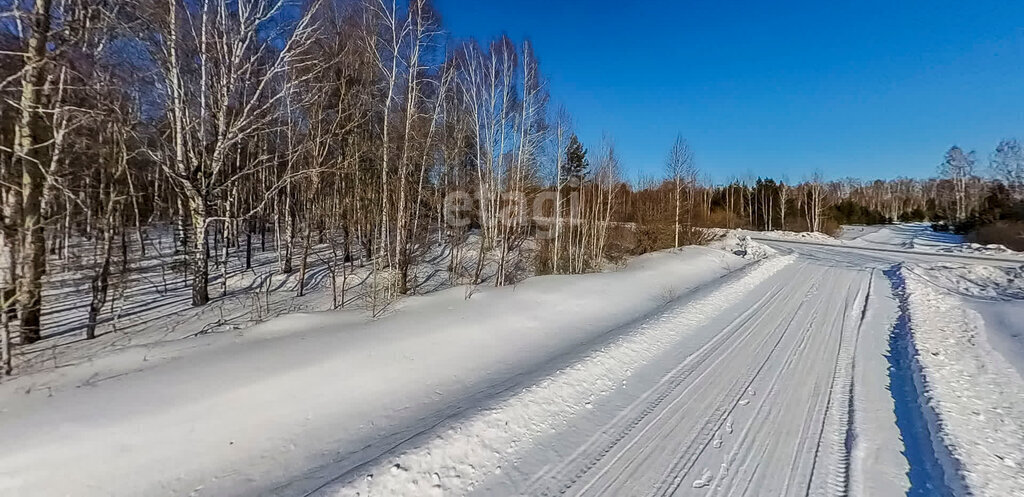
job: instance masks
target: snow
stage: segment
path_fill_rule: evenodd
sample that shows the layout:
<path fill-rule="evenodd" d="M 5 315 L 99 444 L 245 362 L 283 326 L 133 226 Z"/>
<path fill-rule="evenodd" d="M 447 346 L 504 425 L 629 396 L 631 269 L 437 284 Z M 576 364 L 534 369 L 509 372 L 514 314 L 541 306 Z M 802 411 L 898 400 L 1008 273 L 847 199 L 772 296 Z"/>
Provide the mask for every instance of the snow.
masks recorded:
<path fill-rule="evenodd" d="M 818 244 L 808 245 L 768 244 L 783 252 L 790 250 L 804 257 L 848 267 L 859 267 L 879 272 L 898 265 L 900 277 L 906 281 L 911 350 L 919 365 L 911 373 L 922 396 L 917 407 L 934 437 L 925 441 L 943 469 L 943 482 L 929 481 L 919 460 L 904 446 L 905 460 L 896 465 L 892 453 L 891 413 L 878 413 L 883 403 L 878 387 L 877 364 L 862 351 L 857 354 L 855 375 L 850 490 L 854 495 L 944 495 L 939 487 L 944 486 L 954 495 L 1003 496 L 1024 494 L 1024 471 L 1019 465 L 1024 456 L 1024 433 L 1020 424 L 1024 418 L 1024 380 L 1020 350 L 1006 351 L 1009 339 L 1020 346 L 1019 320 L 1024 314 L 1019 295 L 1020 266 L 998 259 L 984 265 L 947 248 L 959 243 L 955 238 L 937 239 L 927 252 L 919 244 L 896 246 L 880 251 L 846 250 L 857 243 L 846 240 L 841 251 Z M 862 247 L 880 248 L 879 240 L 894 240 L 890 226 L 865 231 L 884 233 Z M 876 299 L 865 320 L 893 304 L 878 305 Z M 909 476 L 917 478 L 918 487 L 906 487 Z M 897 477 L 894 468 L 907 468 L 902 478 Z M 862 336 L 875 341 L 878 335 L 868 334 Z"/>
<path fill-rule="evenodd" d="M 885 226 L 844 226 L 839 238 L 846 246 L 893 249 L 913 251 L 985 256 L 1018 257 L 1024 262 L 1024 254 L 1011 250 L 1001 245 L 982 245 L 974 243 L 965 243 L 963 236 L 951 233 L 935 232 L 928 223 L 905 223 Z"/>
<path fill-rule="evenodd" d="M 847 465 L 845 442 L 850 417 L 849 386 L 852 378 L 851 361 L 867 294 L 869 273 L 832 266 L 798 255 L 796 261 L 782 268 L 737 302 L 721 302 L 712 318 L 634 372 L 627 384 L 595 402 L 592 409 L 582 410 L 562 431 L 544 436 L 512 466 L 503 466 L 502 474 L 490 477 L 473 495 L 734 495 L 753 489 L 764 495 L 842 495 Z M 884 396 L 884 385 L 877 386 Z"/>
<path fill-rule="evenodd" d="M 1021 320 L 1024 315 L 1024 299 L 1011 301 L 999 300 L 962 299 L 964 305 L 978 313 L 983 317 L 986 335 L 992 347 L 1017 370 L 1019 376 L 1024 382 L 1024 329 L 1021 325 Z"/>
<path fill-rule="evenodd" d="M 934 248 L 946 248 L 964 243 L 963 236 L 945 232 L 934 232 L 929 223 L 903 223 L 890 225 L 851 225 L 843 226 L 840 234 L 839 239 L 849 244 L 856 245 L 871 245 L 908 250 Z"/>
<path fill-rule="evenodd" d="M 872 275 L 867 307 L 855 356 L 852 427 L 850 439 L 850 475 L 849 492 L 851 496 L 865 497 L 904 496 L 910 488 L 907 476 L 909 467 L 902 444 L 897 442 L 901 435 L 898 429 L 892 406 L 887 358 L 891 354 L 888 334 L 876 331 L 890 329 L 897 315 L 896 303 L 886 279 L 879 277 L 879 271 L 875 270 Z"/>
<path fill-rule="evenodd" d="M 952 253 L 998 256 L 1005 256 L 1022 257 L 1021 253 L 1010 249 L 1000 244 L 991 244 L 985 245 L 974 243 L 965 243 L 957 246 L 946 248 L 943 250 Z"/>
<path fill-rule="evenodd" d="M 300 274 L 297 261 L 291 274 L 280 273 L 274 238 L 269 232 L 263 251 L 258 235 L 253 237 L 252 266 L 246 270 L 244 247 L 232 247 L 225 286 L 216 260 L 222 251 L 210 251 L 214 260 L 209 288 L 213 301 L 199 309 L 191 306 L 191 289 L 181 271 L 185 264 L 183 255 L 174 253 L 174 238 L 170 227 L 157 226 L 146 229 L 144 254 L 134 237 L 129 239 L 128 264 L 114 263 L 109 301 L 100 317 L 96 340 L 82 340 L 90 296 L 90 279 L 96 263 L 95 243 L 79 239 L 73 240 L 68 259 L 62 260 L 50 253 L 44 287 L 43 341 L 17 349 L 14 363 L 17 374 L 58 370 L 123 353 L 138 355 L 136 349 L 154 346 L 165 347 L 170 343 L 209 333 L 246 333 L 255 325 L 285 314 L 300 320 L 304 314 L 335 309 L 330 268 L 335 267 L 339 306 L 360 311 L 345 318 L 355 323 L 399 308 L 402 304 L 384 297 L 371 276 L 372 266 L 358 260 L 340 269 L 344 254 L 332 252 L 330 243 L 316 243 L 310 250 L 303 295 L 299 296 Z M 448 246 L 434 245 L 422 255 L 421 261 L 411 267 L 413 292 L 421 295 L 463 284 L 475 270 L 478 237 L 470 236 L 455 261 Z M 527 261 L 518 256 L 509 266 L 516 281 L 532 274 Z M 492 254 L 486 254 L 482 275 L 483 285 L 493 281 L 497 266 Z M 292 247 L 297 260 L 301 256 L 302 246 Z"/>
<path fill-rule="evenodd" d="M 715 237 L 723 237 L 731 235 L 739 239 L 743 239 L 748 237 L 765 240 L 774 240 L 789 241 L 808 242 L 828 244 L 838 244 L 841 242 L 833 237 L 826 234 L 814 232 L 796 232 L 779 230 L 769 231 L 754 231 L 739 229 L 731 229 L 711 228 L 707 230 Z"/>
<path fill-rule="evenodd" d="M 963 306 L 957 297 L 943 291 L 916 274 L 906 270 L 904 274 L 907 289 L 913 335 L 925 381 L 925 396 L 938 418 L 939 437 L 959 464 L 959 476 L 972 495 L 987 496 L 1024 495 L 1024 383 L 1007 361 L 992 348 L 984 331 L 984 321 L 979 314 Z"/>
<path fill-rule="evenodd" d="M 0 385 L 0 441 L 0 495 L 250 495 L 264 492 L 303 493 L 385 452 L 401 441 L 463 411 L 470 411 L 513 385 L 528 385 L 589 347 L 625 332 L 622 326 L 661 310 L 665 304 L 747 263 L 738 257 L 703 247 L 640 256 L 619 272 L 533 278 L 513 287 L 460 287 L 409 299 L 394 314 L 369 322 L 356 312 L 287 315 L 250 329 L 123 348 L 71 366 L 25 375 Z"/>
<path fill-rule="evenodd" d="M 921 263 L 907 266 L 906 270 L 948 291 L 962 296 L 1005 301 L 1024 299 L 1024 266 L 1009 267 L 951 262 Z"/>
<path fill-rule="evenodd" d="M 746 259 L 757 260 L 766 258 L 777 253 L 775 250 L 754 240 L 748 235 L 741 235 L 734 231 L 729 231 L 721 233 L 720 237 L 712 241 L 708 245 L 709 247 L 729 252 Z"/>
<path fill-rule="evenodd" d="M 884 271 L 892 286 L 892 292 L 898 301 L 899 313 L 890 333 L 888 358 L 889 364 L 889 389 L 892 395 L 897 425 L 904 448 L 903 452 L 909 465 L 907 475 L 910 486 L 907 493 L 908 497 L 951 497 L 966 493 L 958 476 L 960 466 L 940 438 L 941 426 L 933 406 L 928 403 L 924 394 L 926 387 L 918 352 L 912 332 L 912 318 L 905 279 L 898 265 Z"/>
<path fill-rule="evenodd" d="M 331 298 L 321 260 L 303 298 L 294 297 L 294 277 L 276 277 L 260 318 L 251 302 L 253 283 L 271 272 L 272 254 L 260 254 L 256 271 L 229 274 L 229 296 L 218 310 L 188 311 L 176 300 L 164 303 L 152 283 L 133 283 L 128 313 L 105 325 L 105 335 L 86 345 L 58 337 L 58 348 L 34 350 L 23 375 L 0 385 L 0 496 L 240 495 L 634 495 L 651 493 L 698 496 L 728 494 L 855 496 L 936 495 L 1024 495 L 1024 344 L 1018 322 L 1024 315 L 1024 267 L 1011 255 L 994 258 L 971 253 L 957 236 L 931 233 L 923 224 L 845 228 L 840 240 L 817 234 L 721 230 L 710 245 L 642 255 L 618 270 L 587 275 L 533 277 L 508 287 L 458 285 L 458 275 L 444 272 L 451 254 L 437 250 L 417 272 L 425 294 L 394 302 L 376 319 L 356 304 L 354 309 L 317 313 Z M 167 258 L 135 262 L 135 275 L 158 276 Z M 71 337 L 80 305 L 71 299 L 59 321 Z M 71 296 L 82 275 L 55 271 Z M 356 300 L 374 289 L 352 282 Z M 173 283 L 162 296 L 185 296 Z"/>
<path fill-rule="evenodd" d="M 768 231 L 766 232 L 748 232 L 748 234 L 752 234 L 758 237 L 777 240 L 792 241 L 799 241 L 820 243 L 831 244 L 835 244 L 839 243 L 836 238 L 823 233 L 813 232 Z"/>
<path fill-rule="evenodd" d="M 1016 252 L 1001 245 L 983 245 L 965 242 L 963 236 L 950 233 L 935 232 L 928 223 L 901 223 L 903 224 L 865 226 L 859 225 L 843 226 L 837 238 L 821 233 L 796 232 L 782 231 L 759 231 L 715 229 L 708 230 L 714 237 L 725 240 L 731 237 L 742 240 L 747 237 L 763 241 L 775 241 L 832 245 L 839 245 L 851 248 L 860 248 L 908 253 L 966 255 L 973 256 L 1018 259 L 1024 264 L 1024 253 Z"/>
<path fill-rule="evenodd" d="M 758 284 L 794 259 L 790 256 L 771 259 L 754 267 L 742 278 L 727 284 L 712 294 L 641 323 L 636 330 L 500 404 L 465 421 L 445 428 L 436 438 L 413 450 L 387 457 L 360 475 L 338 487 L 325 489 L 321 495 L 356 496 L 377 496 L 426 495 L 432 492 L 462 494 L 471 490 L 488 476 L 499 472 L 514 454 L 537 437 L 559 430 L 579 411 L 618 387 L 631 373 L 671 345 L 689 330 L 706 323 L 723 303 L 736 301 Z"/>
<path fill-rule="evenodd" d="M 994 349 L 1001 355 L 1024 377 L 1024 335 L 1020 322 L 1024 314 L 1024 266 L 1009 265 L 1001 266 L 952 262 L 930 263 L 904 264 L 904 271 L 912 273 L 933 285 L 960 298 L 960 304 L 979 313 L 983 317 L 985 334 Z"/>

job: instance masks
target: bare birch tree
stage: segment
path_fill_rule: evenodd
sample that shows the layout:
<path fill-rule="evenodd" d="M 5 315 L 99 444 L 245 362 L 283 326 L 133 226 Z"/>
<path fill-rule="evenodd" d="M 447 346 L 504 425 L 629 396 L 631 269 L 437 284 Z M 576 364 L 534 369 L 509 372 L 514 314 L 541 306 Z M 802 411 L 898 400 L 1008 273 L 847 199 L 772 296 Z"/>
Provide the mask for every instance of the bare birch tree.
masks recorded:
<path fill-rule="evenodd" d="M 691 191 L 690 185 L 691 177 L 694 176 L 693 156 L 686 140 L 682 135 L 678 135 L 669 153 L 666 163 L 666 170 L 673 185 L 674 211 L 675 215 L 674 226 L 674 247 L 678 248 L 680 245 L 682 197 L 684 190 Z"/>
<path fill-rule="evenodd" d="M 975 159 L 973 152 L 967 153 L 957 146 L 953 146 L 947 151 L 944 162 L 940 167 L 940 173 L 952 182 L 955 207 L 954 220 L 959 222 L 967 218 L 968 210 L 968 182 L 974 174 Z"/>

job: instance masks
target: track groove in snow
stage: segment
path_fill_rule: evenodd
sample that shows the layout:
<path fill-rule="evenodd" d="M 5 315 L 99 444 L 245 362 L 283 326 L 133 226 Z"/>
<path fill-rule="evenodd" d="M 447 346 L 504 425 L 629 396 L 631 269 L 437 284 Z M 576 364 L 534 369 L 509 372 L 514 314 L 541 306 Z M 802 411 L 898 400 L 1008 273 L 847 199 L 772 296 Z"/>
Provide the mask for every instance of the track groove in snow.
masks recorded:
<path fill-rule="evenodd" d="M 500 472 L 501 468 L 536 437 L 562 428 L 576 413 L 590 402 L 613 390 L 638 367 L 665 350 L 689 330 L 705 324 L 727 304 L 738 301 L 762 282 L 794 260 L 795 256 L 772 258 L 758 263 L 739 279 L 727 283 L 709 295 L 671 310 L 641 325 L 637 331 L 625 336 L 501 403 L 493 409 L 480 413 L 450 427 L 420 446 L 399 454 L 382 458 L 341 485 L 325 488 L 319 495 L 367 496 L 380 495 L 429 495 L 438 493 L 463 494 L 470 491 L 487 477 Z"/>
<path fill-rule="evenodd" d="M 738 314 L 707 341 L 603 427 L 596 428 L 574 453 L 537 473 L 521 495 L 843 495 L 846 489 L 847 445 L 853 354 L 864 313 L 871 272 L 841 270 L 813 263 L 789 266 L 762 285 L 763 291 L 734 306 Z"/>
<path fill-rule="evenodd" d="M 617 444 L 621 442 L 650 415 L 694 373 L 726 345 L 730 345 L 727 353 L 734 349 L 741 340 L 729 341 L 739 332 L 745 330 L 740 326 L 732 326 L 700 349 L 663 379 L 657 386 L 649 391 L 625 410 L 608 426 L 600 430 L 584 445 L 560 465 L 536 476 L 527 493 L 531 495 L 555 495 L 564 493 L 586 472 L 598 464 Z M 758 317 L 757 310 L 786 296 L 782 288 L 774 288 L 737 319 L 735 323 L 746 323 Z M 678 401 L 681 396 L 677 395 L 673 401 Z M 747 335 L 752 328 L 746 328 Z"/>
<path fill-rule="evenodd" d="M 935 432 L 938 428 L 932 422 L 935 418 L 935 413 L 924 397 L 920 366 L 912 337 L 910 312 L 906 284 L 899 265 L 885 271 L 899 306 L 899 313 L 890 335 L 889 370 L 889 387 L 894 403 L 894 410 L 904 447 L 904 455 L 908 463 L 907 477 L 909 481 L 908 497 L 950 497 L 954 494 L 947 484 L 945 472 L 953 466 L 953 461 L 947 460 L 944 465 L 940 457 L 951 458 Z"/>
<path fill-rule="evenodd" d="M 767 384 L 763 386 L 764 396 L 745 426 L 724 464 L 738 467 L 711 489 L 714 495 L 843 495 L 845 491 L 845 461 L 847 456 L 845 445 L 825 437 L 824 429 L 842 424 L 848 402 L 836 407 L 829 399 L 846 395 L 834 388 L 845 383 L 851 356 L 850 350 L 862 310 L 856 307 L 863 302 L 858 283 L 855 279 L 846 288 L 830 281 L 821 289 L 822 293 L 846 296 L 841 307 L 836 307 L 837 302 L 818 302 L 806 318 L 807 327 L 801 330 L 799 340 Z M 841 426 L 839 435 L 845 439 L 846 428 Z"/>
<path fill-rule="evenodd" d="M 846 495 L 849 470 L 849 452 L 848 442 L 851 426 L 851 408 L 853 392 L 853 378 L 854 354 L 862 327 L 870 294 L 870 277 L 863 281 L 863 286 L 859 289 L 853 302 L 855 308 L 849 309 L 850 301 L 846 301 L 843 316 L 844 321 L 840 331 L 840 346 L 836 359 L 832 385 L 829 391 L 828 406 L 812 468 L 808 495 Z M 816 471 L 821 448 L 827 444 L 829 459 L 824 461 L 826 471 Z M 856 322 L 847 324 L 846 320 L 853 318 Z"/>
<path fill-rule="evenodd" d="M 751 395 L 754 391 L 751 387 L 756 377 L 762 373 L 772 357 L 776 356 L 780 345 L 797 317 L 795 312 L 774 341 L 772 335 L 766 335 L 765 342 L 773 343 L 764 359 L 758 363 L 756 370 L 750 371 L 739 382 L 740 387 L 733 396 L 729 397 L 726 404 L 718 408 L 715 412 L 718 416 L 718 423 L 716 429 L 724 424 L 725 420 L 740 406 L 744 395 Z M 666 472 L 666 477 L 661 480 L 657 494 L 664 497 L 672 495 L 683 485 L 686 475 L 692 470 L 698 459 L 709 445 L 706 441 L 699 445 L 699 451 L 690 459 L 683 457 L 679 458 Z M 820 275 L 814 282 L 801 304 L 805 304 L 812 295 L 817 292 L 821 282 Z M 763 350 L 764 341 L 756 349 Z M 817 307 L 813 312 L 817 315 Z"/>

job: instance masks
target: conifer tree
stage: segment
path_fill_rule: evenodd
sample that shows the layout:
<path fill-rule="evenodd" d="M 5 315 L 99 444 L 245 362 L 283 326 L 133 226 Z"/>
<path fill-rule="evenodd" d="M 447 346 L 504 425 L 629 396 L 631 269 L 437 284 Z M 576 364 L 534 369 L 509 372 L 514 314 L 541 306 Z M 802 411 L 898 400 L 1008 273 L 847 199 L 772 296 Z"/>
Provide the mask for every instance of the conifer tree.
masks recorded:
<path fill-rule="evenodd" d="M 566 149 L 566 159 L 563 165 L 563 176 L 568 179 L 570 184 L 577 187 L 581 186 L 589 168 L 589 162 L 587 158 L 587 151 L 583 146 L 576 135 L 572 134 L 568 145 Z"/>

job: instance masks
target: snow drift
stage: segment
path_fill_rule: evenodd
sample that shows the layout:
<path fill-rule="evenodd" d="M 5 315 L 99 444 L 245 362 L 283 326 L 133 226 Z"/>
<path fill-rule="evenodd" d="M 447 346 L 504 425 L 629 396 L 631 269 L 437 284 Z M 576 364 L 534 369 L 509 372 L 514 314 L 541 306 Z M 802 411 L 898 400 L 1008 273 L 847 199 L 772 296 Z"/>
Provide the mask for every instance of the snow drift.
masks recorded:
<path fill-rule="evenodd" d="M 907 270 L 946 290 L 963 296 L 996 300 L 1017 300 L 1024 299 L 1024 266 L 1010 267 L 944 262 L 942 263 L 918 264 L 907 266 Z"/>
<path fill-rule="evenodd" d="M 965 486 L 968 493 L 980 496 L 1024 495 L 1024 384 L 1008 362 L 988 344 L 981 315 L 964 307 L 956 297 L 933 285 L 914 272 L 903 271 L 911 317 L 912 334 L 924 378 L 924 394 L 929 405 L 937 415 L 936 427 L 939 439 L 957 461 L 956 468 L 947 468 L 946 479 L 953 489 Z"/>

